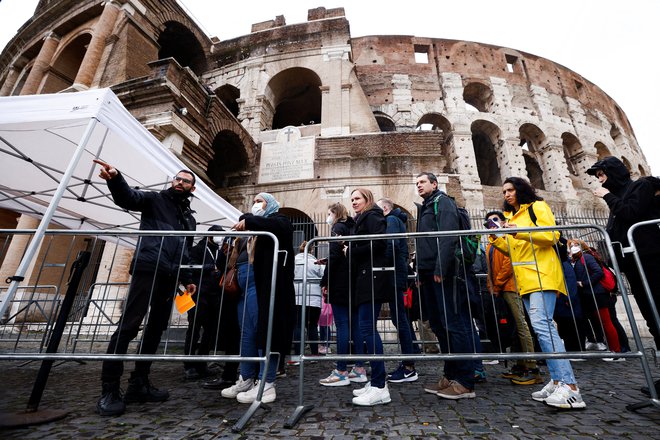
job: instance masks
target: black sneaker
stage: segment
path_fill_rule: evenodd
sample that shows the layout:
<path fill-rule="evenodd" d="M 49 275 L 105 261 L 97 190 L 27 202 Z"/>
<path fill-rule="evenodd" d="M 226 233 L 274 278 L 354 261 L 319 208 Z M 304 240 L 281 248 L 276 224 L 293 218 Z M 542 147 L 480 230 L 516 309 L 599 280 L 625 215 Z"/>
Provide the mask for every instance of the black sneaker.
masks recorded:
<path fill-rule="evenodd" d="M 166 390 L 160 390 L 152 385 L 147 377 L 129 378 L 129 384 L 124 397 L 124 403 L 130 403 L 161 402 L 168 400 L 169 396 L 169 392 Z"/>
<path fill-rule="evenodd" d="M 229 387 L 234 385 L 236 381 L 228 381 L 221 378 L 215 378 L 202 383 L 201 387 L 206 389 L 217 390 L 222 390 Z"/>
<path fill-rule="evenodd" d="M 122 397 L 121 391 L 118 383 L 104 383 L 102 386 L 102 394 L 96 405 L 96 412 L 102 416 L 119 416 L 125 412 L 126 406 Z"/>
<path fill-rule="evenodd" d="M 413 366 L 411 370 L 407 368 L 402 364 L 398 368 L 387 376 L 387 381 L 390 382 L 397 383 L 412 382 L 418 380 L 418 374 Z"/>
<path fill-rule="evenodd" d="M 196 368 L 188 368 L 184 370 L 184 376 L 185 380 L 197 380 L 201 378 L 203 378 L 202 377 Z"/>

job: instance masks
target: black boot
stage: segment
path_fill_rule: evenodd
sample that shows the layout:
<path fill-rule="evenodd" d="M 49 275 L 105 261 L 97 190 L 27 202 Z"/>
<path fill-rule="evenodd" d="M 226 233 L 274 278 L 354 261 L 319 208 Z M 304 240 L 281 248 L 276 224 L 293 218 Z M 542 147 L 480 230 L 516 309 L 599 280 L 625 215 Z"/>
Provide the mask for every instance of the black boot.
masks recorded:
<path fill-rule="evenodd" d="M 651 397 L 651 393 L 650 392 L 649 387 L 643 387 L 640 390 L 645 396 L 650 397 Z M 656 380 L 654 384 L 656 391 L 656 395 L 660 396 L 660 380 Z"/>
<path fill-rule="evenodd" d="M 126 408 L 120 389 L 119 382 L 107 382 L 102 384 L 102 394 L 97 403 L 96 410 L 97 413 L 102 416 L 117 416 L 123 414 Z"/>
<path fill-rule="evenodd" d="M 137 402 L 141 403 L 150 402 L 161 402 L 166 401 L 169 397 L 169 392 L 166 390 L 160 390 L 152 385 L 147 377 L 132 376 L 129 380 L 129 384 L 124 399 L 125 403 L 133 403 Z"/>

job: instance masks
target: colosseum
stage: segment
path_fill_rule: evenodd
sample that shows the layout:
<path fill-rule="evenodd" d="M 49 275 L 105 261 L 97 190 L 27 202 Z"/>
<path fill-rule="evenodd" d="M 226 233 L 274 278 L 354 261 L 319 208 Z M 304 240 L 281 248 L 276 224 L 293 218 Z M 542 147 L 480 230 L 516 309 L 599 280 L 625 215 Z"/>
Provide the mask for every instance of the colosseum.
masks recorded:
<path fill-rule="evenodd" d="M 175 0 L 40 0 L 33 17 L 24 24 L 0 55 L 0 96 L 72 92 L 109 86 L 125 106 L 150 132 L 224 198 L 240 210 L 248 211 L 253 195 L 264 190 L 271 193 L 283 204 L 282 212 L 305 223 L 320 223 L 328 204 L 338 201 L 348 204 L 351 187 L 369 186 L 378 197 L 387 196 L 410 214 L 417 199 L 413 177 L 422 170 L 436 172 L 442 188 L 473 212 L 501 206 L 501 182 L 508 176 L 526 176 L 558 212 L 599 210 L 605 206 L 590 193 L 597 183 L 585 170 L 598 159 L 611 154 L 620 157 L 636 177 L 651 172 L 624 111 L 603 91 L 584 77 L 550 60 L 514 49 L 473 42 L 427 37 L 385 35 L 353 37 L 343 8 L 309 10 L 306 23 L 287 24 L 284 16 L 252 25 L 250 34 L 224 41 L 207 36 Z M 34 221 L 5 210 L 0 213 L 0 228 L 34 228 Z"/>

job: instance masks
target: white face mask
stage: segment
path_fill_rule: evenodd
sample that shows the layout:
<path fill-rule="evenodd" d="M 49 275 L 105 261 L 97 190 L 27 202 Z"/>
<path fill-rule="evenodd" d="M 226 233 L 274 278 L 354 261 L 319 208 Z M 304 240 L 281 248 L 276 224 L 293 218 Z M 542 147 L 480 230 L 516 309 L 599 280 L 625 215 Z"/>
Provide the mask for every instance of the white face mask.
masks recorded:
<path fill-rule="evenodd" d="M 326 223 L 330 226 L 332 226 L 334 223 L 334 216 L 330 215 L 329 214 L 326 220 Z"/>
<path fill-rule="evenodd" d="M 261 202 L 257 202 L 256 204 L 255 202 L 251 209 L 252 214 L 256 216 L 263 216 L 265 212 L 263 208 L 263 203 Z"/>
<path fill-rule="evenodd" d="M 219 247 L 223 242 L 224 241 L 223 237 L 213 237 L 212 239 L 214 243 L 218 245 Z"/>
<path fill-rule="evenodd" d="M 571 254 L 575 255 L 576 254 L 582 251 L 580 246 L 571 246 L 570 250 Z"/>

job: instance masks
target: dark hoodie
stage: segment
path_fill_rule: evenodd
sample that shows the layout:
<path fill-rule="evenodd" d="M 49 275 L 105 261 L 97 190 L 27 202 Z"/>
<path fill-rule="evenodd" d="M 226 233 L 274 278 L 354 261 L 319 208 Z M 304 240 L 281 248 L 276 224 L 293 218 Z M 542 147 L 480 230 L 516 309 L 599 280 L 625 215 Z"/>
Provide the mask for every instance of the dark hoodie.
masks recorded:
<path fill-rule="evenodd" d="M 398 239 L 388 239 L 386 253 L 395 266 L 397 290 L 402 291 L 406 289 L 408 272 L 407 268 L 408 254 L 408 247 L 405 237 Z M 400 208 L 395 208 L 386 216 L 387 226 L 386 232 L 389 234 L 406 232 L 406 225 L 408 218 L 407 214 L 402 212 Z"/>
<path fill-rule="evenodd" d="M 586 172 L 595 176 L 598 170 L 602 170 L 608 178 L 602 186 L 611 192 L 602 197 L 608 205 L 610 213 L 606 229 L 612 242 L 621 242 L 625 248 L 629 245 L 627 234 L 628 230 L 634 223 L 660 218 L 660 209 L 655 199 L 655 189 L 650 180 L 642 178 L 634 181 L 630 178 L 630 173 L 622 161 L 615 157 L 609 156 L 597 162 Z M 660 254 L 660 229 L 654 225 L 641 228 L 637 228 L 634 234 L 634 240 L 640 255 Z"/>

